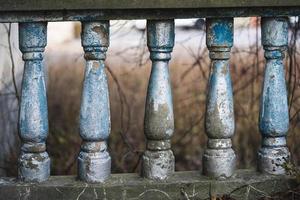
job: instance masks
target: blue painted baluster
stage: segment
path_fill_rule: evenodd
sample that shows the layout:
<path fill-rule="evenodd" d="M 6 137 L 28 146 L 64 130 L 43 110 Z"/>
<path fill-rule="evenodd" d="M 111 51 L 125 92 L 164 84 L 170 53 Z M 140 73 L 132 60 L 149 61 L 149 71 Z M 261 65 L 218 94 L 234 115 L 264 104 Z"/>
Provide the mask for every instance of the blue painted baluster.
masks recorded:
<path fill-rule="evenodd" d="M 30 181 L 39 182 L 44 181 L 50 176 L 50 159 L 46 150 L 46 146 L 45 141 L 48 134 L 48 115 L 47 108 L 46 89 L 44 79 L 44 66 L 42 62 L 43 58 L 43 54 L 47 41 L 47 23 L 38 22 L 36 23 L 19 23 L 19 43 L 20 49 L 23 54 L 24 66 L 24 71 L 22 85 L 22 89 L 19 122 L 19 131 L 22 144 L 21 151 L 18 162 L 18 176 L 21 181 Z"/>
<path fill-rule="evenodd" d="M 175 161 L 171 146 L 170 140 L 173 134 L 174 128 L 173 106 L 172 101 L 171 87 L 169 75 L 168 63 L 171 58 L 171 54 L 174 44 L 174 20 L 147 20 L 147 32 L 148 46 L 150 53 L 150 58 L 152 61 L 152 69 L 148 89 L 145 114 L 144 129 L 147 140 L 147 147 L 143 157 L 143 176 L 150 179 L 161 180 L 168 178 L 174 171 L 174 165 Z"/>
<path fill-rule="evenodd" d="M 282 164 L 289 159 L 290 155 L 289 151 L 286 145 L 286 136 L 289 126 L 289 121 L 287 97 L 286 86 L 285 82 L 283 61 L 284 55 L 288 42 L 288 22 L 287 18 L 262 18 L 262 42 L 265 52 L 266 64 L 261 102 L 259 121 L 259 125 L 260 131 L 263 137 L 262 142 L 262 146 L 258 153 L 258 167 L 259 171 L 271 174 L 284 174 L 285 172 Z"/>
<path fill-rule="evenodd" d="M 111 158 L 107 150 L 107 140 L 109 136 L 111 127 L 110 118 L 110 113 L 109 96 L 107 78 L 105 72 L 105 66 L 104 62 L 109 44 L 109 21 L 102 21 L 100 22 L 82 22 L 82 45 L 85 52 L 86 66 L 80 114 L 80 134 L 83 140 L 78 159 L 78 175 L 81 180 L 88 182 L 103 182 L 110 176 L 111 170 Z"/>
<path fill-rule="evenodd" d="M 206 21 L 207 33 L 206 40 L 207 46 L 210 52 L 209 55 L 212 61 L 212 68 L 209 83 L 209 88 L 207 100 L 205 124 L 208 137 L 208 146 L 203 157 L 203 172 L 205 175 L 217 178 L 224 178 L 229 177 L 234 173 L 236 158 L 235 154 L 232 148 L 232 144 L 231 137 L 233 136 L 235 127 L 234 120 L 233 97 L 229 65 L 230 51 L 233 44 L 233 18 L 213 18 Z"/>

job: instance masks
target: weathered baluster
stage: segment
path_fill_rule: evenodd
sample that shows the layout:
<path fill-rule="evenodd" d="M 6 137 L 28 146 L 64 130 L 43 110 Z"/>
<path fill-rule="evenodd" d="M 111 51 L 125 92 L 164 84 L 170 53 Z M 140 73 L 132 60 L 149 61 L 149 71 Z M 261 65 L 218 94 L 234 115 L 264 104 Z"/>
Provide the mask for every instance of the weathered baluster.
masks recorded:
<path fill-rule="evenodd" d="M 47 42 L 47 23 L 39 22 L 34 23 L 19 23 L 19 46 L 23 54 L 24 66 L 24 71 L 22 85 L 22 89 L 19 122 L 19 131 L 22 144 L 21 151 L 18 163 L 18 176 L 20 180 L 40 182 L 46 180 L 50 174 L 50 159 L 46 150 L 46 146 L 45 141 L 48 134 L 48 117 L 47 106 L 46 91 L 44 79 L 43 53 Z"/>
<path fill-rule="evenodd" d="M 143 157 L 143 176 L 150 179 L 161 180 L 168 178 L 174 171 L 174 156 L 171 147 L 170 140 L 174 130 L 174 124 L 173 109 L 171 89 L 169 74 L 168 63 L 171 58 L 171 54 L 174 44 L 174 20 L 147 20 L 147 31 L 148 47 L 150 51 L 150 58 L 152 61 L 152 67 L 147 94 L 145 115 L 144 128 L 147 141 L 147 147 Z"/>
<path fill-rule="evenodd" d="M 88 182 L 103 182 L 110 176 L 111 166 L 111 159 L 107 149 L 107 142 L 110 132 L 110 112 L 108 86 L 105 71 L 105 66 L 104 62 L 109 44 L 109 21 L 102 21 L 100 22 L 82 22 L 82 45 L 85 52 L 86 65 L 85 76 L 83 87 L 82 99 L 80 113 L 80 134 L 83 140 L 78 159 L 78 175 L 81 180 Z"/>
<path fill-rule="evenodd" d="M 262 146 L 258 153 L 258 167 L 259 171 L 274 174 L 284 174 L 285 172 L 282 164 L 289 159 L 290 155 L 289 151 L 286 145 L 286 136 L 289 126 L 289 121 L 287 97 L 286 86 L 285 82 L 283 61 L 284 55 L 288 42 L 288 22 L 287 18 L 262 18 L 262 42 L 265 52 L 266 64 L 261 102 L 259 121 L 259 125 L 260 131 L 263 137 L 262 142 Z"/>
<path fill-rule="evenodd" d="M 233 44 L 233 18 L 211 18 L 213 19 L 207 19 L 206 25 L 207 29 L 207 46 L 210 52 L 209 55 L 212 61 L 212 68 L 209 83 L 209 90 L 207 100 L 205 124 L 208 137 L 208 147 L 205 152 L 203 158 L 203 170 L 204 174 L 216 178 L 229 177 L 234 173 L 236 158 L 235 154 L 232 148 L 232 144 L 231 137 L 233 136 L 235 127 L 234 121 L 233 98 L 231 81 L 229 65 L 230 51 Z"/>

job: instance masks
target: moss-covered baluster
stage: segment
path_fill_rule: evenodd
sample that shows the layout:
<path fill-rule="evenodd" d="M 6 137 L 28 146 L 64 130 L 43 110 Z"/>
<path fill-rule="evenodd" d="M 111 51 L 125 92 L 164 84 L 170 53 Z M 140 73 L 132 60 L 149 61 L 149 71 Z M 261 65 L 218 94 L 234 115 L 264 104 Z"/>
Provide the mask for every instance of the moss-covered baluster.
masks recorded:
<path fill-rule="evenodd" d="M 39 22 L 33 23 L 19 23 L 19 43 L 20 49 L 23 54 L 24 66 L 24 70 L 22 84 L 22 88 L 19 121 L 19 132 L 22 143 L 21 151 L 18 162 L 18 176 L 20 180 L 25 181 L 41 182 L 47 180 L 50 174 L 50 159 L 46 150 L 46 146 L 45 141 L 48 134 L 48 117 L 46 91 L 44 76 L 43 54 L 47 41 L 47 23 Z"/>
<path fill-rule="evenodd" d="M 289 126 L 289 120 L 287 96 L 284 72 L 283 60 L 288 41 L 288 18 L 262 18 L 261 25 L 262 23 L 262 42 L 265 53 L 266 63 L 261 101 L 259 120 L 259 128 L 262 135 L 262 146 L 258 153 L 258 167 L 259 171 L 271 174 L 284 174 L 285 170 L 283 166 L 284 163 L 289 160 L 290 154 L 286 144 L 286 136 Z"/>
<path fill-rule="evenodd" d="M 148 87 L 146 103 L 144 129 L 147 140 L 147 147 L 143 157 L 143 176 L 150 179 L 159 180 L 163 180 L 169 177 L 174 171 L 174 165 L 175 161 L 173 153 L 171 149 L 171 142 L 170 140 L 173 134 L 174 128 L 174 122 L 172 98 L 171 87 L 169 73 L 168 63 L 171 58 L 171 54 L 174 44 L 174 20 L 147 20 L 147 42 L 150 53 L 150 58 L 152 61 L 152 68 Z"/>
<path fill-rule="evenodd" d="M 105 66 L 104 62 L 109 44 L 109 21 L 102 21 L 100 22 L 82 22 L 82 45 L 85 52 L 86 65 L 85 76 L 83 87 L 82 99 L 80 113 L 80 134 L 83 140 L 78 159 L 78 175 L 80 179 L 86 182 L 103 182 L 110 176 L 111 170 L 111 158 L 107 150 L 107 140 L 109 136 L 111 127 L 110 116 L 109 96 L 107 78 L 105 72 Z"/>
<path fill-rule="evenodd" d="M 212 68 L 209 83 L 209 88 L 207 100 L 205 122 L 206 132 L 208 136 L 208 146 L 203 157 L 203 174 L 216 178 L 224 178 L 229 177 L 234 173 L 236 158 L 235 154 L 232 148 L 232 144 L 231 137 L 233 136 L 235 127 L 234 118 L 233 97 L 232 88 L 229 65 L 230 51 L 233 44 L 233 18 L 211 18 L 206 21 L 207 32 L 206 41 L 209 51 L 209 55 L 212 61 Z"/>

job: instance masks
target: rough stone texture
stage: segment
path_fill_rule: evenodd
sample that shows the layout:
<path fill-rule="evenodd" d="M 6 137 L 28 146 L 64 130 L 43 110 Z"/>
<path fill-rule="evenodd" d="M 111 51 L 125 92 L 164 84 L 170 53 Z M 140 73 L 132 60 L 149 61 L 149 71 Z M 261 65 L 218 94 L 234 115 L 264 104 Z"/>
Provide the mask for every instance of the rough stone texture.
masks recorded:
<path fill-rule="evenodd" d="M 82 199 L 107 199 L 111 200 L 115 199 L 119 200 L 126 199 L 153 199 L 157 200 L 162 199 L 206 199 L 226 194 L 237 200 L 254 200 L 270 194 L 288 190 L 298 185 L 295 179 L 285 176 L 279 176 L 265 175 L 249 170 L 238 170 L 234 176 L 225 181 L 215 181 L 201 175 L 199 171 L 185 172 L 175 172 L 167 181 L 161 182 L 157 182 L 142 178 L 136 174 L 115 174 L 108 180 L 104 183 L 94 184 L 88 184 L 77 180 L 72 176 L 65 176 L 51 177 L 48 181 L 38 184 L 33 184 L 16 182 L 15 178 L 0 178 L 0 200 L 15 199 L 30 199 L 34 200 L 39 199 L 47 200 L 58 199 Z"/>

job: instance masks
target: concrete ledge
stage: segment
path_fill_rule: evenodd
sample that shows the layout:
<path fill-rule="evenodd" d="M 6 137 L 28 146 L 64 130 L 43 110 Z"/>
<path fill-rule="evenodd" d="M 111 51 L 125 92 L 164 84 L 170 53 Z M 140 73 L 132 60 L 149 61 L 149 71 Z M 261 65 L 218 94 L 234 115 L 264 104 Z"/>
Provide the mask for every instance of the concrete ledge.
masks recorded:
<path fill-rule="evenodd" d="M 156 182 L 147 180 L 140 177 L 136 174 L 114 174 L 106 183 L 100 184 L 88 184 L 78 181 L 75 176 L 53 176 L 46 182 L 37 184 L 33 184 L 17 182 L 15 178 L 0 178 L 0 200 L 15 199 L 41 199 L 45 200 L 62 199 L 114 199 L 118 200 L 125 199 L 153 199 L 157 200 L 162 199 L 208 199 L 212 196 L 221 196 L 225 194 L 235 199 L 247 199 L 252 200 L 267 196 L 274 193 L 291 189 L 297 186 L 297 182 L 294 178 L 286 176 L 277 176 L 263 175 L 252 170 L 238 170 L 232 178 L 219 181 L 213 180 L 201 175 L 199 171 L 183 172 L 177 172 L 168 180 L 164 182 Z"/>

